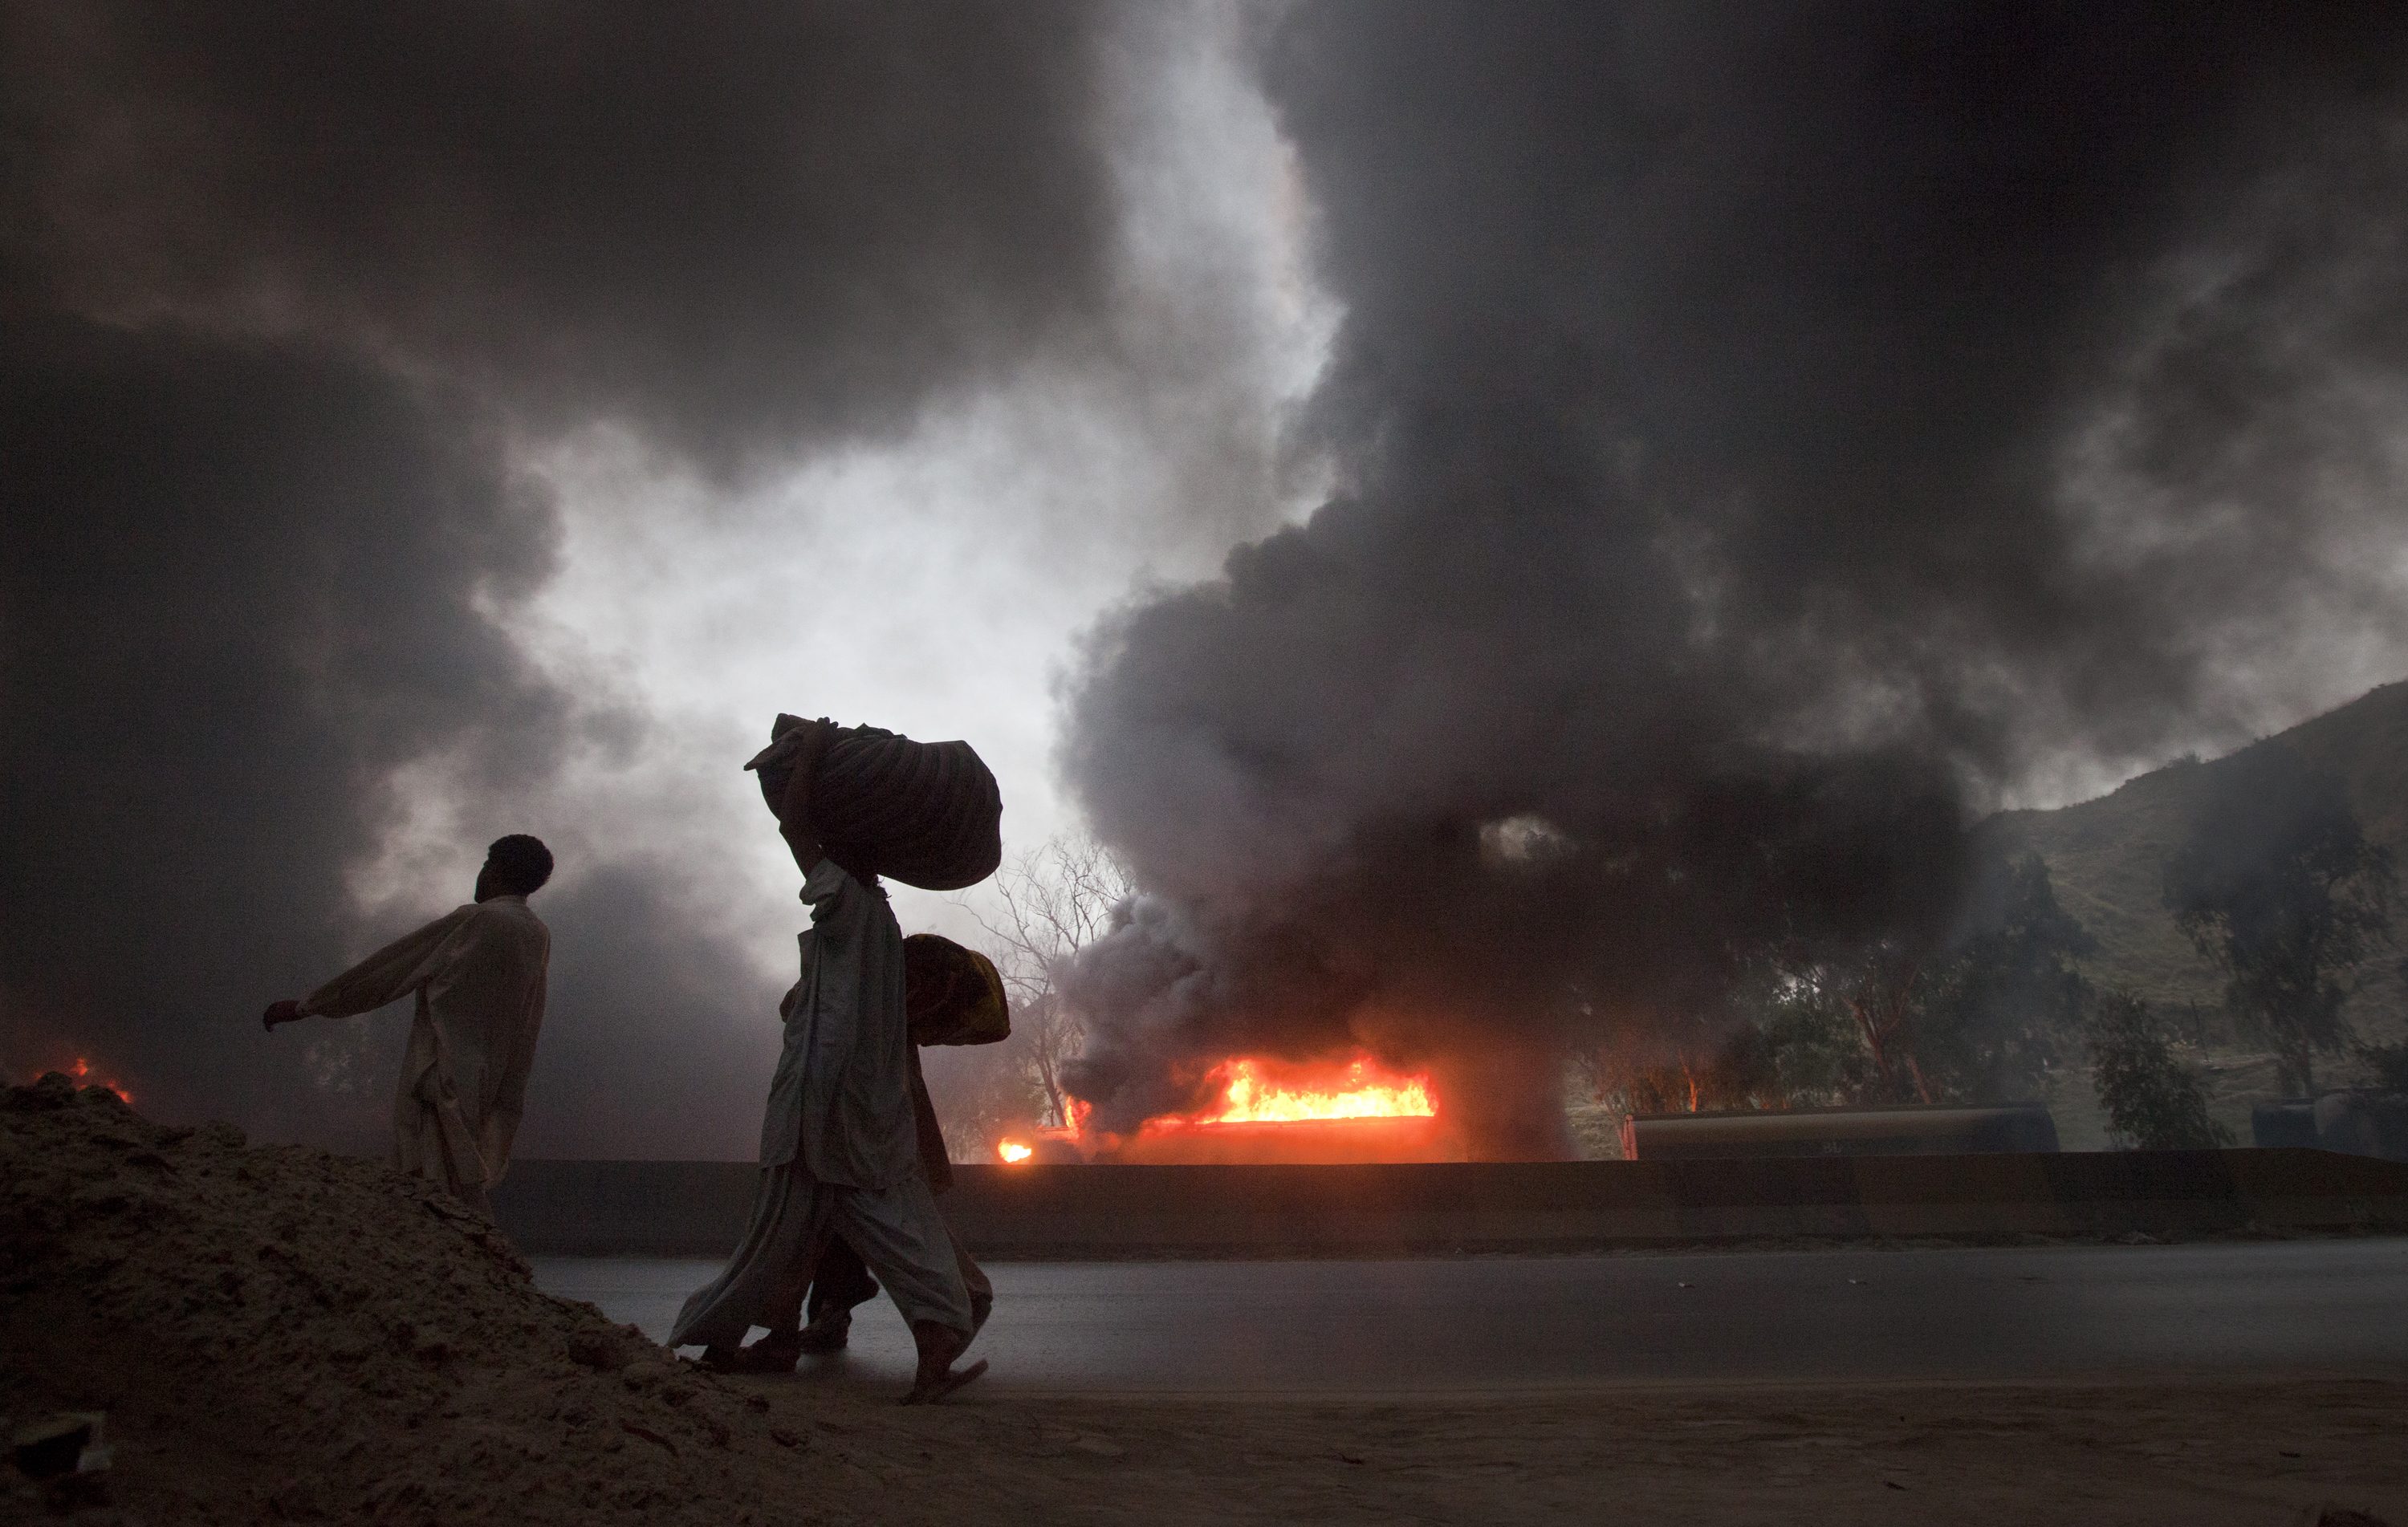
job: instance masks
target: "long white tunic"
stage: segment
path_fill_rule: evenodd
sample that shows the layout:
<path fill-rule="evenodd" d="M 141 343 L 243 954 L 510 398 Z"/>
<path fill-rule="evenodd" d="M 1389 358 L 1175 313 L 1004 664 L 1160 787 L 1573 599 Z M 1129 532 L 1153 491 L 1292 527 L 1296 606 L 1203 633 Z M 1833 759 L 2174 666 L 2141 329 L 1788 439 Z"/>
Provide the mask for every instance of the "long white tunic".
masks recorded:
<path fill-rule="evenodd" d="M 814 925 L 800 936 L 801 978 L 781 1004 L 785 1042 L 773 1077 L 762 1132 L 760 1184 L 746 1234 L 722 1275 L 687 1300 L 670 1332 L 669 1345 L 734 1346 L 755 1323 L 788 1329 L 796 1319 L 829 1234 L 850 1243 L 910 1323 L 934 1322 L 968 1336 L 976 1330 L 961 1259 L 924 1174 L 912 1089 L 913 1058 L 904 1002 L 901 935 L 884 892 L 824 859 L 809 872 L 802 893 Z"/>
<path fill-rule="evenodd" d="M 483 1190 L 502 1179 L 522 1114 L 526 1082 L 544 1010 L 550 941 L 548 929 L 519 895 L 501 895 L 466 906 L 392 943 L 307 995 L 299 1005 L 303 1014 L 339 1017 L 363 1013 L 414 993 L 417 1005 L 394 1106 L 394 1160 L 399 1168 L 440 1182 L 464 1198 L 481 1203 Z"/>
<path fill-rule="evenodd" d="M 921 1172 L 918 1129 L 910 1088 L 912 1058 L 904 1002 L 901 935 L 884 891 L 864 884 L 824 858 L 808 875 L 801 897 L 811 906 L 812 928 L 800 935 L 800 978 L 781 1006 L 785 1038 L 765 1113 L 759 1161 L 769 1168 L 800 1160 L 813 1178 L 835 1187 L 883 1189 L 914 1177 Z"/>

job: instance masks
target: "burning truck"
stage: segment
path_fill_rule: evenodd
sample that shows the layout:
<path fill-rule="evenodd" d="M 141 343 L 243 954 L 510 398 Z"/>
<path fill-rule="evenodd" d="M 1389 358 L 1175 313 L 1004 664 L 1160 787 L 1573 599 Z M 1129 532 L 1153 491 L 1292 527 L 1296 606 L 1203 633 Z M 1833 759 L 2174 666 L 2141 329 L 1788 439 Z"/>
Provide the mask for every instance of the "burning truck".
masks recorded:
<path fill-rule="evenodd" d="M 1430 1075 L 1395 1071 L 1366 1052 L 1333 1062 L 1294 1063 L 1261 1057 L 1233 1058 L 1210 1068 L 1201 1092 L 1208 1101 L 1193 1110 L 1157 1114 L 1125 1133 L 1095 1128 L 1093 1107 L 1074 1102 L 1071 1126 L 1008 1136 L 997 1147 L 1002 1163 L 1197 1164 L 1422 1163 L 1469 1160 L 1465 1142 L 1440 1113 Z"/>

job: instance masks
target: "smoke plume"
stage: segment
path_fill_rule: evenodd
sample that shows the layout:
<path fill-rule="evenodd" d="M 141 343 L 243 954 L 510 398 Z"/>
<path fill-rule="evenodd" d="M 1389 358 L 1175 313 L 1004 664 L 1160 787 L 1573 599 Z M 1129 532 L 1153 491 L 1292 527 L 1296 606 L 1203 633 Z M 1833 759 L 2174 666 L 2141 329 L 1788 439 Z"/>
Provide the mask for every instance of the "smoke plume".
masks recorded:
<path fill-rule="evenodd" d="M 735 5 L 698 14 L 636 4 L 223 5 L 129 1 L 0 11 L 0 1064 L 22 1072 L 87 1053 L 164 1116 L 230 1112 L 274 1134 L 372 1139 L 393 1044 L 331 1026 L 266 1038 L 256 1015 L 442 905 L 358 914 L 351 875 L 381 853 L 399 820 L 398 771 L 440 766 L 469 849 L 503 830 L 537 831 L 562 851 L 561 877 L 540 901 L 561 952 L 529 1138 L 554 1150 L 741 1155 L 750 1121 L 695 1127 L 696 1105 L 759 1077 L 777 988 L 726 941 L 725 892 L 662 863 L 645 822 L 609 824 L 545 787 L 580 751 L 630 748 L 652 722 L 603 690 L 570 691 L 528 662 L 511 621 L 556 569 L 559 512 L 521 448 L 607 425 L 714 481 L 833 445 L 905 436 L 926 409 L 1086 348 L 1110 297 L 1113 192 L 1094 122 L 1100 8 L 1077 3 Z"/>
<path fill-rule="evenodd" d="M 1096 828 L 1147 890 L 1074 972 L 1092 1037 L 1072 1085 L 1111 1129 L 1190 1102 L 1209 1062 L 1237 1050 L 1308 1057 L 1354 1047 L 1438 1066 L 1449 1107 L 1487 1154 L 1547 1154 L 1556 1144 L 1555 1068 L 1568 1043 L 1651 1041 L 1714 1016 L 1746 963 L 1774 943 L 1944 942 L 1960 912 L 1970 817 L 2076 757 L 2114 765 L 2205 730 L 2246 728 L 2346 641 L 2400 658 L 2396 452 L 2408 333 L 2403 16 L 2382 7 L 1551 4 L 1301 5 L 1265 29 L 1260 66 L 1317 208 L 1320 272 L 1346 316 L 1297 444 L 1338 485 L 1308 521 L 1237 550 L 1217 580 L 1141 599 L 1102 624 L 1071 687 L 1065 768 Z"/>
<path fill-rule="evenodd" d="M 442 906 L 395 902 L 380 866 L 523 829 L 558 849 L 553 999 L 523 1139 L 530 1151 L 741 1155 L 752 1121 L 712 1105 L 764 1074 L 777 977 L 724 876 L 723 826 L 668 770 L 587 795 L 588 762 L 725 748 L 729 794 L 758 722 L 674 709 L 530 648 L 530 611 L 577 566 L 579 483 L 660 472 L 711 515 L 796 461 L 901 443 L 1001 395 L 1065 398 L 1054 471 L 1180 481 L 1194 539 L 1276 521 L 1279 481 L 1336 484 L 1310 522 L 1240 549 L 1218 581 L 1140 599 L 1098 628 L 1069 683 L 1066 774 L 1148 892 L 1078 978 L 1098 1023 L 1083 1091 L 1124 1120 L 1184 1096 L 1203 1058 L 1366 1044 L 1440 1063 L 1450 1105 L 1498 1153 L 1552 1149 L 1546 1092 L 1562 1044 L 1713 1020 L 1732 976 L 1766 940 L 1946 939 L 1964 877 L 1961 824 L 1994 799 L 2248 731 L 2408 653 L 2396 562 L 2403 223 L 2399 20 L 2377 7 L 1412 6 L 1381 0 L 1250 11 L 1257 77 L 1297 153 L 1297 185 L 1240 187 L 1233 214 L 1130 170 L 1132 142 L 1209 158 L 1227 104 L 1131 62 L 1191 48 L 1201 12 L 1051 0 L 728 5 L 695 14 L 620 2 L 329 6 L 101 0 L 0 7 L 0 1069 L 93 1060 L 164 1116 L 229 1113 L 274 1135 L 372 1139 L 394 1045 L 353 1025 L 261 1035 L 256 1013 Z M 1281 479 L 1264 468 L 1262 392 L 1228 380 L 1309 327 L 1315 302 L 1211 243 L 1220 217 L 1306 222 L 1343 323 Z M 645 576 L 675 580 L 680 546 L 638 491 L 609 494 Z M 1154 290 L 1129 277 L 1129 207 L 1150 206 Z M 1086 499 L 1015 482 L 1033 517 Z"/>

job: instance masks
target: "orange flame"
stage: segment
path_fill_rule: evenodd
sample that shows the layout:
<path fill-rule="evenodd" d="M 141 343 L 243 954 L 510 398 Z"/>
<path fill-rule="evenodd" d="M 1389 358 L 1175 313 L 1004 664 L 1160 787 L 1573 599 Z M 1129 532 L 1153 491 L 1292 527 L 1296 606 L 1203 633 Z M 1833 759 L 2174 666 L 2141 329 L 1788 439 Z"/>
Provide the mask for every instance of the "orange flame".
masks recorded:
<path fill-rule="evenodd" d="M 1398 1077 L 1377 1071 L 1368 1058 L 1357 1057 L 1342 1069 L 1315 1082 L 1284 1083 L 1267 1077 L 1263 1063 L 1246 1058 L 1227 1063 L 1221 1073 L 1226 1077 L 1223 1106 L 1219 1112 L 1197 1115 L 1197 1123 L 1280 1122 L 1361 1118 L 1430 1117 L 1435 1114 L 1426 1076 Z"/>
<path fill-rule="evenodd" d="M 1216 1063 L 1204 1075 L 1201 1095 L 1209 1100 L 1191 1112 L 1153 1115 L 1128 1133 L 1090 1130 L 1088 1104 L 1073 1098 L 1068 1106 L 1072 1127 L 1037 1131 L 1031 1152 L 1052 1140 L 1066 1140 L 1079 1160 L 1166 1164 L 1250 1162 L 1459 1159 L 1457 1148 L 1443 1132 L 1429 1075 L 1392 1071 L 1368 1052 L 1357 1051 L 1350 1058 L 1296 1063 L 1271 1057 L 1234 1057 Z"/>
<path fill-rule="evenodd" d="M 134 1100 L 133 1094 L 116 1080 L 108 1079 L 87 1082 L 92 1074 L 92 1068 L 87 1058 L 79 1056 L 67 1072 L 79 1085 L 97 1085 L 112 1092 L 122 1102 L 130 1106 Z"/>
<path fill-rule="evenodd" d="M 1014 1140 L 1004 1140 L 997 1146 L 998 1155 L 1004 1163 L 1017 1163 L 1027 1160 L 1034 1154 L 1032 1146 Z"/>

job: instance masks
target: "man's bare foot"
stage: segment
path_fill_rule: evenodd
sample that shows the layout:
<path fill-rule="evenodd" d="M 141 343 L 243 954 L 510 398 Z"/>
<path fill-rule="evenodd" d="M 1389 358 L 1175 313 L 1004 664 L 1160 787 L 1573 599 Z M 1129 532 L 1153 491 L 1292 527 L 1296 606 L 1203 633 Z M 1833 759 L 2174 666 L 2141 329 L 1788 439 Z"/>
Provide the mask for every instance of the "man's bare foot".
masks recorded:
<path fill-rule="evenodd" d="M 964 1368 L 947 1370 L 933 1378 L 924 1376 L 917 1379 L 912 1389 L 898 1402 L 904 1405 L 935 1404 L 988 1372 L 989 1364 L 986 1360 L 980 1360 Z"/>
<path fill-rule="evenodd" d="M 749 1346 L 737 1349 L 717 1346 L 706 1347 L 701 1360 L 702 1365 L 715 1372 L 734 1374 L 774 1374 L 793 1372 L 802 1352 L 799 1332 L 771 1332 Z"/>
<path fill-rule="evenodd" d="M 847 1348 L 852 1317 L 849 1310 L 831 1310 L 823 1314 L 802 1329 L 797 1338 L 797 1350 L 802 1353 L 820 1355 L 837 1352 Z"/>
<path fill-rule="evenodd" d="M 968 1336 L 934 1321 L 920 1321 L 911 1326 L 920 1359 L 913 1386 L 900 1403 L 907 1405 L 936 1403 L 986 1373 L 989 1364 L 982 1360 L 957 1371 L 951 1366 L 969 1344 Z"/>

